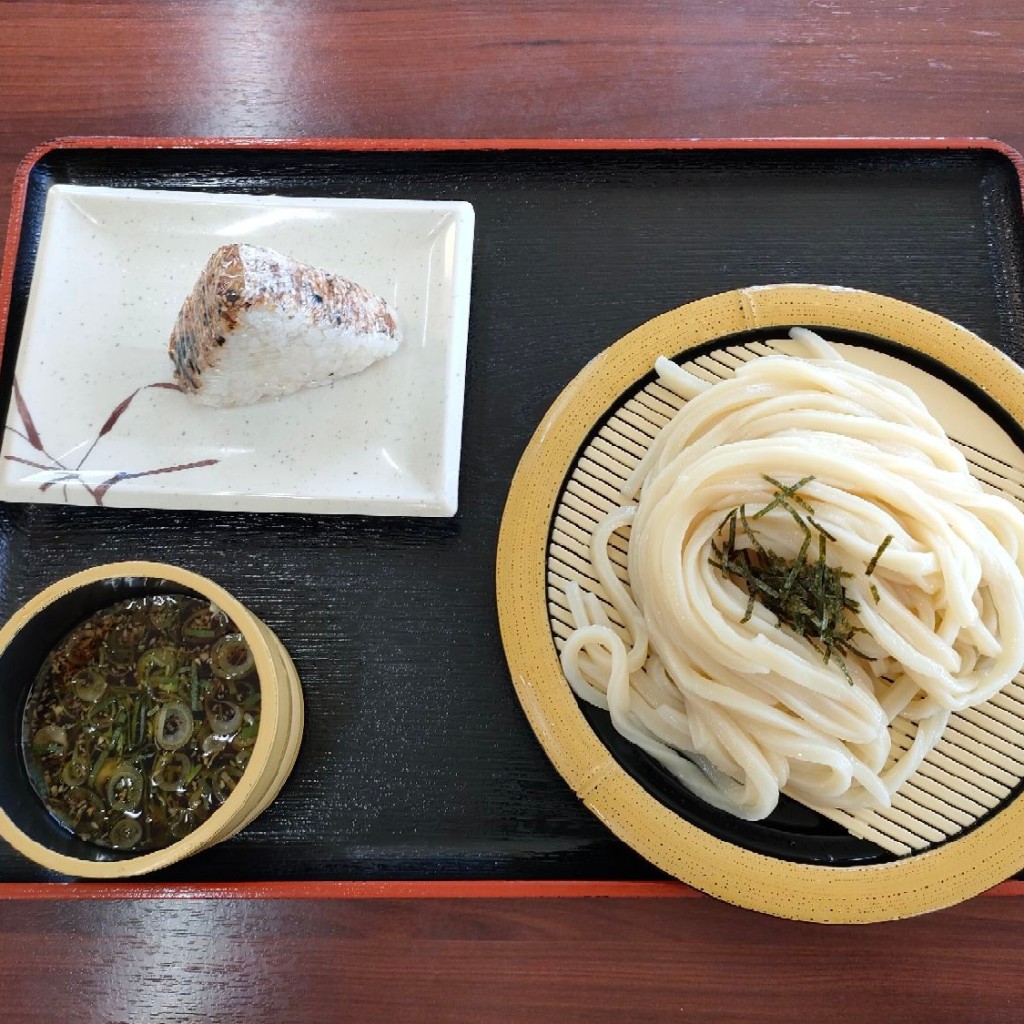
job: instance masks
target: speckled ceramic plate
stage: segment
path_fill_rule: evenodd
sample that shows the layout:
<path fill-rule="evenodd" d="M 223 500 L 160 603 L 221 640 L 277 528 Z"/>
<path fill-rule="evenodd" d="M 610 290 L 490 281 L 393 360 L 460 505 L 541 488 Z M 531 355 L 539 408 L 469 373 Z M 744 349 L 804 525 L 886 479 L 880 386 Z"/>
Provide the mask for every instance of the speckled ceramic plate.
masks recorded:
<path fill-rule="evenodd" d="M 866 922 L 904 917 L 952 904 L 997 883 L 1024 867 L 1024 679 L 1021 675 L 989 703 L 954 716 L 942 740 L 887 810 L 846 822 L 829 821 L 788 800 L 766 822 L 746 823 L 703 804 L 612 728 L 606 713 L 578 703 L 561 673 L 556 652 L 571 630 L 563 596 L 565 580 L 576 579 L 592 590 L 587 552 L 591 531 L 607 510 L 620 503 L 617 489 L 654 436 L 682 402 L 658 384 L 651 367 L 665 353 L 708 380 L 728 376 L 740 363 L 778 349 L 769 339 L 784 337 L 788 326 L 810 326 L 843 348 L 845 358 L 888 374 L 913 387 L 967 457 L 976 479 L 1024 506 L 1024 370 L 969 331 L 933 314 L 899 301 L 863 292 L 806 285 L 782 285 L 731 292 L 689 304 L 639 327 L 588 364 L 557 400 L 532 438 L 515 475 L 502 524 L 497 567 L 497 592 L 503 640 L 520 702 L 548 756 L 584 803 L 628 844 L 662 869 L 725 900 L 781 916 L 828 922 Z"/>
<path fill-rule="evenodd" d="M 0 499 L 11 501 L 160 508 L 452 516 L 457 505 L 474 215 L 469 203 L 257 196 L 55 185 L 49 191 L 0 460 Z M 205 409 L 166 385 L 172 380 L 166 342 L 178 311 L 210 253 L 232 240 L 264 245 L 357 281 L 388 299 L 398 314 L 405 341 L 397 354 L 330 386 L 235 409 Z"/>

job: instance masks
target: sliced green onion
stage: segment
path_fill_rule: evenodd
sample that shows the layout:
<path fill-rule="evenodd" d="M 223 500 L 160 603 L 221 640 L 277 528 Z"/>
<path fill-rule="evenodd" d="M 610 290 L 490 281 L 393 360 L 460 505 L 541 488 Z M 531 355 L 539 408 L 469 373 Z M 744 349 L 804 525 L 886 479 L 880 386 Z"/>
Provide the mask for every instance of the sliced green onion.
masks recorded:
<path fill-rule="evenodd" d="M 211 732 L 219 736 L 229 736 L 238 731 L 242 724 L 243 718 L 243 712 L 239 706 L 230 701 L 218 699 L 208 699 L 206 703 L 206 716 Z"/>
<path fill-rule="evenodd" d="M 183 704 L 176 702 L 163 706 L 157 716 L 155 726 L 155 738 L 158 746 L 166 750 L 176 750 L 183 746 L 191 737 L 194 726 L 194 721 L 191 711 Z"/>
<path fill-rule="evenodd" d="M 178 656 L 175 648 L 169 645 L 161 645 L 144 652 L 136 662 L 135 675 L 137 682 L 144 687 L 166 689 L 174 687 L 177 681 Z"/>
<path fill-rule="evenodd" d="M 104 810 L 102 802 L 98 795 L 87 788 L 80 787 L 67 792 L 66 800 L 71 826 L 80 834 L 93 835 L 99 830 Z"/>
<path fill-rule="evenodd" d="M 151 776 L 153 785 L 163 792 L 184 792 L 186 783 L 192 772 L 193 768 L 190 759 L 184 754 L 179 751 L 161 755 L 156 762 Z"/>
<path fill-rule="evenodd" d="M 226 680 L 242 679 L 252 671 L 254 664 L 252 653 L 242 634 L 231 634 L 220 639 L 211 650 L 211 667 L 215 675 Z"/>
<path fill-rule="evenodd" d="M 111 663 L 120 665 L 130 663 L 134 660 L 140 644 L 145 640 L 147 629 L 144 622 L 134 617 L 125 617 L 120 621 L 108 632 L 103 645 L 103 649 L 108 659 Z"/>
<path fill-rule="evenodd" d="M 62 782 L 70 787 L 79 787 L 85 784 L 89 777 L 90 773 L 90 768 L 89 764 L 78 760 L 67 761 L 61 772 L 61 778 Z"/>
<path fill-rule="evenodd" d="M 86 717 L 91 720 L 96 719 L 101 719 L 104 714 L 116 703 L 117 697 L 115 693 L 109 692 L 92 705 L 88 711 Z"/>
<path fill-rule="evenodd" d="M 77 673 L 72 679 L 72 687 L 78 699 L 88 703 L 94 703 L 102 697 L 107 688 L 107 680 L 104 674 L 95 668 L 86 668 Z"/>
<path fill-rule="evenodd" d="M 64 753 L 68 746 L 68 738 L 66 730 L 62 726 L 50 725 L 40 728 L 34 735 L 32 743 L 33 750 L 37 753 L 51 754 L 56 753 Z"/>
<path fill-rule="evenodd" d="M 208 606 L 192 614 L 185 622 L 182 628 L 182 638 L 188 643 L 202 643 L 213 639 L 222 634 L 227 627 L 229 621 L 223 613 Z"/>
<path fill-rule="evenodd" d="M 207 735 L 203 740 L 201 746 L 201 751 L 208 764 L 215 756 L 223 751 L 227 745 L 227 741 L 220 737 L 213 735 Z"/>
<path fill-rule="evenodd" d="M 165 635 L 173 635 L 179 626 L 181 617 L 181 607 L 173 597 L 162 598 L 158 596 L 152 599 L 154 606 L 150 612 L 150 619 L 157 631 Z"/>
<path fill-rule="evenodd" d="M 148 718 L 149 704 L 146 698 L 142 697 L 139 702 L 139 708 L 137 730 L 137 745 L 142 745 L 145 741 L 148 723 Z"/>
<path fill-rule="evenodd" d="M 109 780 L 106 788 L 108 804 L 114 809 L 120 811 L 132 811 L 138 807 L 143 794 L 143 778 L 141 772 L 133 766 L 128 764 L 122 764 L 115 771 Z"/>
<path fill-rule="evenodd" d="M 119 820 L 111 829 L 109 835 L 110 844 L 117 849 L 132 849 L 142 837 L 143 833 L 142 825 L 135 819 L 126 817 Z"/>
<path fill-rule="evenodd" d="M 251 720 L 241 728 L 234 740 L 233 744 L 236 749 L 243 749 L 251 746 L 255 743 L 259 727 L 259 722 Z"/>

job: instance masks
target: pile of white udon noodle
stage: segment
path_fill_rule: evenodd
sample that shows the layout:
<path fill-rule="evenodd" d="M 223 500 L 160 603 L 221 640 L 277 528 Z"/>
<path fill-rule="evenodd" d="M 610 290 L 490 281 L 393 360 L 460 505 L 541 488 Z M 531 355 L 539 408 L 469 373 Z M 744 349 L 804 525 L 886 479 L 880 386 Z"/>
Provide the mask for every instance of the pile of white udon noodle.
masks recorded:
<path fill-rule="evenodd" d="M 595 597 L 572 582 L 565 590 L 576 627 L 561 649 L 563 671 L 578 697 L 608 710 L 619 732 L 654 757 L 704 801 L 752 821 L 772 812 L 782 792 L 823 813 L 884 808 L 940 738 L 951 714 L 988 700 L 1024 666 L 1024 514 L 1006 499 L 986 492 L 970 474 L 967 461 L 908 387 L 843 360 L 837 351 L 809 330 L 793 330 L 807 357 L 775 355 L 752 359 L 728 379 L 709 385 L 663 357 L 655 365 L 662 384 L 688 401 L 658 436 L 622 491 L 637 500 L 611 512 L 592 534 L 591 559 L 613 617 Z M 789 486 L 810 475 L 799 493 L 829 535 L 827 563 L 849 572 L 845 591 L 859 606 L 857 647 L 873 661 L 854 656 L 826 661 L 811 641 L 776 623 L 776 615 L 756 601 L 748 621 L 748 592 L 710 563 L 713 539 L 730 510 L 744 504 L 751 513 L 768 505 L 776 491 L 765 475 Z M 796 559 L 804 536 L 790 513 L 780 506 L 757 521 L 760 541 L 781 556 Z M 628 525 L 628 587 L 617 577 L 608 553 L 611 535 Z M 885 538 L 892 538 L 868 577 L 866 571 Z M 893 742 L 895 732 L 914 737 L 910 745 Z"/>

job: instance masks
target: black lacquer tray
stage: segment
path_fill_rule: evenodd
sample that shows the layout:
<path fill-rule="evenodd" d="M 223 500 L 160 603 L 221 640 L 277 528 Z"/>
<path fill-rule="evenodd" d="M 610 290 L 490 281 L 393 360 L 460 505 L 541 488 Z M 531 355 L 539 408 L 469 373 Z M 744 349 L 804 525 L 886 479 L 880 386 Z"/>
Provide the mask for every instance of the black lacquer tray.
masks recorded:
<path fill-rule="evenodd" d="M 509 485 L 524 446 L 553 399 L 588 360 L 637 324 L 701 296 L 753 284 L 799 282 L 842 285 L 891 295 L 950 317 L 1021 361 L 1024 318 L 1021 185 L 1013 154 L 986 143 L 738 144 L 266 143 L 79 139 L 46 148 L 27 162 L 18 184 L 5 265 L 12 289 L 0 384 L 7 405 L 47 190 L 54 183 L 296 195 L 468 200 L 476 209 L 476 229 L 459 514 L 452 520 L 132 511 L 47 505 L 0 505 L 0 616 L 54 580 L 95 563 L 128 559 L 166 560 L 202 572 L 228 588 L 279 634 L 295 659 L 306 693 L 306 733 L 295 772 L 275 804 L 243 834 L 162 874 L 161 881 L 409 879 L 648 879 L 662 877 L 593 818 L 547 761 L 514 696 L 498 632 L 493 576 L 499 522 Z M 49 876 L 6 848 L 0 850 L 0 881 L 38 881 Z"/>

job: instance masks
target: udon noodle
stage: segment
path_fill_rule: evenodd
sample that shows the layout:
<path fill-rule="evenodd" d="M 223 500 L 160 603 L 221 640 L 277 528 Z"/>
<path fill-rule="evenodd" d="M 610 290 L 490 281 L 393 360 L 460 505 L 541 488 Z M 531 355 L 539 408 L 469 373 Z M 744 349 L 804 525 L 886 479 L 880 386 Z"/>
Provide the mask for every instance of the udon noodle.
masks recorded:
<path fill-rule="evenodd" d="M 819 811 L 883 808 L 939 740 L 951 714 L 993 697 L 1024 666 L 1024 514 L 1003 497 L 986 492 L 971 475 L 966 460 L 911 388 L 843 360 L 836 350 L 808 330 L 793 330 L 807 357 L 771 355 L 746 362 L 730 379 L 709 385 L 663 357 L 655 365 L 662 384 L 688 401 L 657 437 L 623 489 L 627 502 L 610 513 L 593 532 L 590 558 L 606 604 L 573 582 L 565 589 L 575 628 L 562 646 L 560 662 L 577 696 L 609 711 L 616 729 L 668 769 L 701 799 L 745 819 L 759 820 L 773 811 L 782 792 Z M 806 633 L 787 624 L 755 586 L 721 568 L 728 529 L 734 552 L 756 566 L 764 552 L 806 574 L 818 554 L 845 591 L 844 621 L 856 639 L 847 647 L 830 649 L 813 623 Z M 628 584 L 619 579 L 608 553 L 612 534 L 628 529 Z M 893 741 L 897 722 L 912 740 L 908 745 Z"/>

